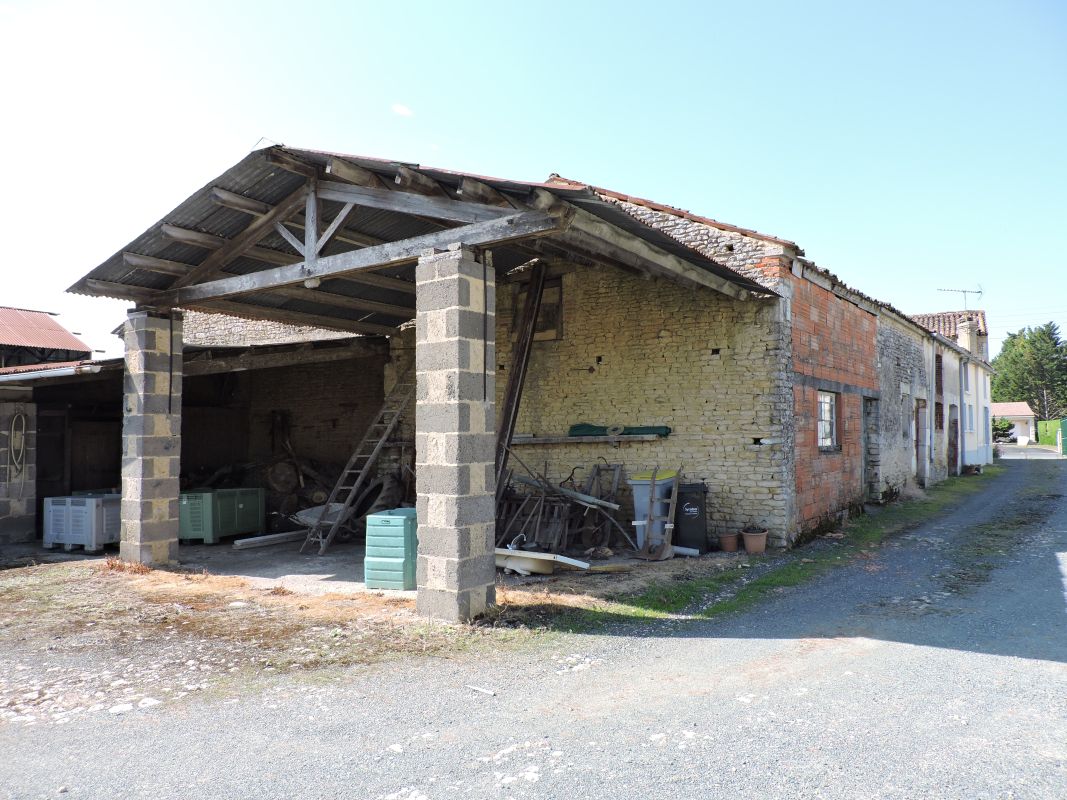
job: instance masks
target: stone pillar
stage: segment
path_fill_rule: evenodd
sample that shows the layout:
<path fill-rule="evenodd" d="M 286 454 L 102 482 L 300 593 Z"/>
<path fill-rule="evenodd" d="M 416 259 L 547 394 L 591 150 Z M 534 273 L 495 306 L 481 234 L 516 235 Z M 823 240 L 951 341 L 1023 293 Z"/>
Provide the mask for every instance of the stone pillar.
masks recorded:
<path fill-rule="evenodd" d="M 495 600 L 495 559 L 494 555 L 495 479 L 495 273 L 491 267 L 477 261 L 473 252 L 456 244 L 446 252 L 428 254 L 419 260 L 417 271 L 416 365 L 417 381 L 416 435 L 419 542 L 417 573 L 419 612 L 446 621 L 467 621 L 483 613 Z"/>
<path fill-rule="evenodd" d="M 125 357 L 122 478 L 122 513 L 120 555 L 123 560 L 148 564 L 165 564 L 177 561 L 179 526 L 179 479 L 181 444 L 182 366 L 182 321 L 179 311 L 168 317 L 134 310 L 129 313 L 124 329 Z"/>

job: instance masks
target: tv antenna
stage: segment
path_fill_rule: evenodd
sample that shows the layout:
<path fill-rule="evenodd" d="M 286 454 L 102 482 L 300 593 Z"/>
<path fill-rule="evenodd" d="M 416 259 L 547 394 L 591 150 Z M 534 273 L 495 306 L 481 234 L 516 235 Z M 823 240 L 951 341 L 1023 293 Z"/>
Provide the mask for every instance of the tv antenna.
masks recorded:
<path fill-rule="evenodd" d="M 968 310 L 968 295 L 973 294 L 977 295 L 979 300 L 983 295 L 983 289 L 979 283 L 977 290 L 951 289 L 937 289 L 941 292 L 950 292 L 963 294 L 964 298 L 964 310 Z"/>

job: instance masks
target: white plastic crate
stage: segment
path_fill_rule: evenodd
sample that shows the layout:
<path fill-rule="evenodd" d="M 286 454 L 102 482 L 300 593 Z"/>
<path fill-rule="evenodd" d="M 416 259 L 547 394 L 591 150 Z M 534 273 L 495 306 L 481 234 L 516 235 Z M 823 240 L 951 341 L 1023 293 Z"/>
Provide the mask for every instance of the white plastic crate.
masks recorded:
<path fill-rule="evenodd" d="M 44 502 L 44 547 L 49 549 L 62 544 L 68 550 L 75 546 L 82 546 L 88 552 L 99 551 L 106 544 L 120 542 L 121 498 L 120 494 L 106 495 L 46 498 Z"/>

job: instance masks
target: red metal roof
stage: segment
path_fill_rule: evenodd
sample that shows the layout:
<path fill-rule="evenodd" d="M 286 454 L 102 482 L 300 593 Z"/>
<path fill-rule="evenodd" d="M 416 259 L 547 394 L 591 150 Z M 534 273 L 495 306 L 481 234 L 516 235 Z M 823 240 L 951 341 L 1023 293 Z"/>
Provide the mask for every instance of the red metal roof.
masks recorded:
<path fill-rule="evenodd" d="M 0 345 L 69 350 L 88 353 L 92 350 L 83 342 L 64 328 L 49 313 L 8 307 L 0 307 Z"/>
<path fill-rule="evenodd" d="M 0 375 L 18 374 L 25 373 L 50 371 L 90 364 L 95 363 L 89 360 L 84 361 L 53 362 L 14 366 L 0 368 Z"/>

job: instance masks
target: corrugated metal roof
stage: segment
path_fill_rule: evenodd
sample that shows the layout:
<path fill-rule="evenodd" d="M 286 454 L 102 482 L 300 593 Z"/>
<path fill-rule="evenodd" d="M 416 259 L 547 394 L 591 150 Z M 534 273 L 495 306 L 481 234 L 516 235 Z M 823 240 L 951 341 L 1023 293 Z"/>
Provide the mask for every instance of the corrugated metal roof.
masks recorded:
<path fill-rule="evenodd" d="M 459 188 L 464 178 L 474 178 L 502 193 L 526 199 L 535 188 L 543 189 L 705 271 L 749 291 L 768 295 L 769 289 L 632 217 L 587 186 L 575 184 L 525 182 L 499 179 L 351 155 L 283 147 L 255 151 L 219 177 L 209 182 L 166 216 L 72 286 L 68 291 L 85 294 L 99 294 L 87 288 L 88 279 L 156 290 L 172 288 L 174 276 L 128 267 L 122 253 L 130 252 L 198 266 L 211 250 L 170 240 L 162 235 L 162 225 L 168 224 L 230 240 L 249 225 L 250 215 L 219 206 L 212 199 L 212 188 L 218 187 L 274 206 L 300 187 L 305 179 L 271 162 L 272 152 L 324 169 L 332 158 L 339 158 L 373 172 L 389 185 L 396 180 L 402 166 L 412 166 L 452 191 Z M 346 229 L 384 241 L 397 241 L 454 226 L 402 213 L 357 207 L 344 225 Z M 235 302 L 355 322 L 361 321 L 394 326 L 407 320 L 382 313 L 369 314 L 341 305 L 330 306 L 276 292 L 262 292 L 234 298 Z M 336 278 L 331 290 L 355 298 L 399 305 L 413 306 L 411 294 Z M 504 246 L 493 249 L 497 267 L 507 269 L 529 260 L 531 254 L 515 247 Z M 286 254 L 294 263 L 300 260 L 280 235 L 271 232 L 258 245 Z M 226 274 L 241 274 L 265 269 L 263 262 L 243 257 L 226 266 Z M 411 264 L 380 270 L 379 274 L 413 281 L 414 269 Z M 322 203 L 322 218 L 329 220 L 341 204 Z M 333 239 L 324 252 L 330 254 L 351 248 Z"/>
<path fill-rule="evenodd" d="M 80 361 L 54 362 L 24 365 L 0 368 L 0 375 L 6 375 L 26 373 L 51 371 L 64 369 L 96 363 L 90 360 L 82 360 Z"/>
<path fill-rule="evenodd" d="M 89 353 L 91 349 L 83 342 L 64 328 L 49 313 L 8 307 L 0 307 L 0 345 L 66 350 Z"/>

